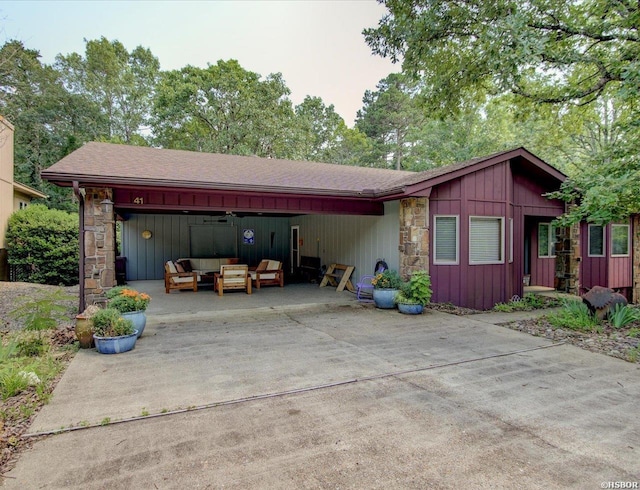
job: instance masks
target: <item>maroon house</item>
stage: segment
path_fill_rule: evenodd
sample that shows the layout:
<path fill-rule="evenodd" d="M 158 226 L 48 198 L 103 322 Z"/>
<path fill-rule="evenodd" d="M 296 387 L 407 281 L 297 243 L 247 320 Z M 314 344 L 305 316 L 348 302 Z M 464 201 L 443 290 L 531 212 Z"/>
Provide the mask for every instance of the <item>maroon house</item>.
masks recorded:
<path fill-rule="evenodd" d="M 524 283 L 559 288 L 576 293 L 606 278 L 614 287 L 628 287 L 632 260 L 629 238 L 625 248 L 623 228 L 611 224 L 599 238 L 606 245 L 613 235 L 616 245 L 600 247 L 596 228 L 561 230 L 563 237 L 556 248 L 557 232 L 550 223 L 566 209 L 563 202 L 546 198 L 544 194 L 558 189 L 566 176 L 523 148 L 508 151 L 419 173 L 328 164 L 136 147 L 90 142 L 43 172 L 43 177 L 57 184 L 73 187 L 80 202 L 82 292 L 87 303 L 98 300 L 115 282 L 115 221 L 123 221 L 121 255 L 125 255 L 127 280 L 162 280 L 165 261 L 180 258 L 235 257 L 252 266 L 267 258 L 284 262 L 288 273 L 295 272 L 302 256 L 318 257 L 323 264 L 339 263 L 356 266 L 352 281 L 371 273 L 379 257 L 406 277 L 414 270 L 427 270 L 432 278 L 434 300 L 483 310 L 523 294 Z M 592 241 L 579 240 L 587 233 Z"/>
<path fill-rule="evenodd" d="M 432 171 L 433 176 L 424 182 L 430 184 L 429 209 L 431 230 L 429 268 L 434 286 L 433 301 L 451 303 L 479 309 L 487 309 L 516 295 L 522 297 L 525 277 L 530 285 L 554 287 L 556 264 L 552 249 L 555 239 L 550 224 L 553 219 L 564 213 L 565 205 L 563 201 L 547 199 L 544 194 L 556 190 L 566 176 L 525 150 L 519 149 Z"/>

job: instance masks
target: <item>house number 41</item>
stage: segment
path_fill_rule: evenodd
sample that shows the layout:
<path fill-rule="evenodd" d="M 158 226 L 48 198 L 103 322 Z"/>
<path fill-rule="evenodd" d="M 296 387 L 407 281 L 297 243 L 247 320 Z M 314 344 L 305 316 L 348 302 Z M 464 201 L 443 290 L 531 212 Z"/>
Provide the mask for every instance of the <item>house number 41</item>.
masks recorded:
<path fill-rule="evenodd" d="M 144 198 L 142 197 L 136 197 L 135 199 L 134 197 L 133 203 L 138 204 L 144 204 Z"/>

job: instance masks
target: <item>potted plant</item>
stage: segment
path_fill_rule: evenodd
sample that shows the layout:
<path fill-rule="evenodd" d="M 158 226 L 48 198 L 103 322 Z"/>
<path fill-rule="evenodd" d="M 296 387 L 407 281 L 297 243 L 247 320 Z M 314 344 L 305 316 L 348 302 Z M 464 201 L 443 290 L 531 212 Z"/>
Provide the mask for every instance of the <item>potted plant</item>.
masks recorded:
<path fill-rule="evenodd" d="M 374 288 L 373 293 L 374 302 L 377 308 L 386 309 L 391 309 L 395 307 L 395 297 L 402 284 L 402 281 L 397 271 L 388 269 L 376 275 L 371 282 Z"/>
<path fill-rule="evenodd" d="M 398 305 L 399 312 L 407 314 L 419 314 L 423 312 L 424 307 L 430 300 L 432 294 L 430 277 L 426 271 L 419 270 L 413 272 L 409 281 L 403 284 L 400 290 L 396 295 L 395 299 Z"/>
<path fill-rule="evenodd" d="M 132 321 L 135 329 L 138 330 L 138 337 L 141 336 L 146 325 L 146 316 L 145 312 L 151 299 L 149 295 L 145 293 L 141 293 L 131 288 L 123 287 L 115 287 L 107 292 L 108 303 L 108 307 L 116 309 L 121 313 L 122 317 Z"/>
<path fill-rule="evenodd" d="M 95 313 L 91 319 L 94 333 L 93 336 L 97 351 L 106 354 L 114 354 L 128 351 L 134 348 L 138 332 L 134 328 L 132 322 L 122 317 L 119 311 L 113 308 L 102 309 Z"/>

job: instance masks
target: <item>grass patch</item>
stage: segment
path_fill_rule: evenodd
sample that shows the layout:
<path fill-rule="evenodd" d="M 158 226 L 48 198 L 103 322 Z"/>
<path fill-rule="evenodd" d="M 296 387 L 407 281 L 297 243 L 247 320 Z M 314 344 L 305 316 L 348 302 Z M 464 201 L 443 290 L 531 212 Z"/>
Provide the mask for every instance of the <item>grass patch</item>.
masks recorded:
<path fill-rule="evenodd" d="M 561 306 L 562 304 L 561 300 L 551 297 L 534 294 L 530 293 L 526 293 L 522 298 L 517 298 L 505 303 L 498 303 L 494 306 L 493 311 L 500 312 L 531 311 L 539 309 Z"/>
<path fill-rule="evenodd" d="M 562 309 L 546 316 L 547 321 L 555 328 L 560 328 L 584 332 L 597 331 L 600 325 L 600 321 L 595 317 L 590 314 L 589 310 L 585 304 L 577 301 L 568 300 L 564 302 Z"/>

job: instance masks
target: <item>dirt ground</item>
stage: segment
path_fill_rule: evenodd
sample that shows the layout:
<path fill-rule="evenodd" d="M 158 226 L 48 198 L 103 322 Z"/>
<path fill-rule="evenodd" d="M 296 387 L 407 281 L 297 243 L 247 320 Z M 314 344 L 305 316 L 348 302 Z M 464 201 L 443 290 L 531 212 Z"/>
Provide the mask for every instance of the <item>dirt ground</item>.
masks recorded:
<path fill-rule="evenodd" d="M 69 320 L 61 320 L 56 330 L 47 332 L 48 342 L 56 349 L 74 343 L 76 339 L 73 320 L 77 311 L 79 286 L 63 287 L 17 282 L 0 282 L 0 339 L 4 339 L 9 332 L 21 329 L 24 325 L 21 321 L 13 317 L 12 312 L 24 302 L 44 297 L 59 290 L 72 298 L 62 304 L 68 308 L 66 314 Z M 20 454 L 30 444 L 22 436 L 28 428 L 42 406 L 42 402 L 36 394 L 34 387 L 30 387 L 25 391 L 6 400 L 0 400 L 0 410 L 1 414 L 14 413 L 29 413 L 34 406 L 36 410 L 30 415 L 25 415 L 21 417 L 3 415 L 0 419 L 0 475 L 12 468 Z M 49 393 L 53 390 L 72 359 L 75 351 L 71 350 L 65 350 L 56 353 L 56 358 L 66 366 L 55 381 L 50 385 Z"/>

